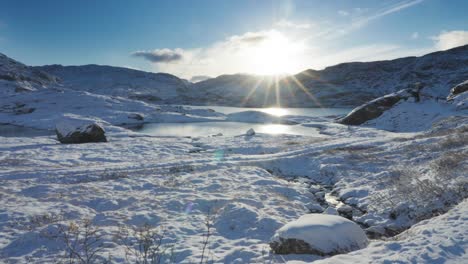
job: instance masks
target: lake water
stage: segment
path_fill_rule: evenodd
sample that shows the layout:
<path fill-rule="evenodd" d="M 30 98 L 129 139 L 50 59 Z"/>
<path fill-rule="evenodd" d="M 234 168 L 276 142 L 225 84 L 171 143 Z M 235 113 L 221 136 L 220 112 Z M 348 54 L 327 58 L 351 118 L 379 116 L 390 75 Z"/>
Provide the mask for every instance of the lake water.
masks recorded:
<path fill-rule="evenodd" d="M 266 124 L 245 123 L 239 122 L 199 122 L 195 123 L 153 123 L 145 124 L 142 129 L 138 130 L 139 132 L 156 136 L 160 136 L 197 137 L 217 135 L 219 134 L 225 136 L 233 136 L 245 134 L 248 129 L 253 128 L 257 133 L 278 134 L 310 135 L 316 135 L 317 131 L 315 128 L 298 125 Z"/>
<path fill-rule="evenodd" d="M 267 124 L 235 122 L 198 122 L 196 123 L 152 123 L 146 124 L 137 132 L 158 136 L 198 137 L 205 136 L 210 136 L 220 134 L 224 136 L 233 136 L 245 134 L 248 129 L 253 128 L 257 133 L 276 134 L 287 134 L 313 136 L 318 136 L 317 129 L 312 127 L 306 127 L 299 125 Z M 228 114 L 238 112 L 255 110 L 271 114 L 276 116 L 295 115 L 317 117 L 343 115 L 349 112 L 351 109 L 333 108 L 244 108 L 232 107 L 210 106 L 185 106 L 196 109 L 204 109 L 209 108 L 221 113 Z"/>
<path fill-rule="evenodd" d="M 3 137 L 25 137 L 44 136 L 53 135 L 55 131 L 46 130 L 42 130 L 24 127 L 11 125 L 0 125 L 0 136 Z"/>
<path fill-rule="evenodd" d="M 277 116 L 294 115 L 305 116 L 318 117 L 329 116 L 344 115 L 350 112 L 353 109 L 345 108 L 277 108 L 273 107 L 269 108 L 244 108 L 236 107 L 214 106 L 183 106 L 195 109 L 212 109 L 218 112 L 225 114 L 229 114 L 237 112 L 248 111 L 259 111 L 267 113 L 273 115 Z"/>

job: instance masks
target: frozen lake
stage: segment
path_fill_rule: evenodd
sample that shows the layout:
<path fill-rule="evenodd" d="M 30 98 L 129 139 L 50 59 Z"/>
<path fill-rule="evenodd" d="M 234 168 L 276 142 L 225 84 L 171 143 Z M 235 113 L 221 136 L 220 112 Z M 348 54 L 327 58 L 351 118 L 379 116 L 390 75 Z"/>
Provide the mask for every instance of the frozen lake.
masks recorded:
<path fill-rule="evenodd" d="M 277 108 L 273 107 L 267 108 L 246 108 L 236 107 L 214 106 L 193 106 L 185 105 L 185 107 L 196 109 L 212 109 L 216 111 L 224 114 L 228 114 L 245 111 L 258 111 L 266 113 L 277 116 L 294 115 L 305 116 L 318 117 L 329 116 L 344 115 L 350 112 L 353 109 L 347 108 Z"/>
<path fill-rule="evenodd" d="M 156 136 L 198 137 L 205 136 L 209 136 L 221 134 L 225 136 L 233 136 L 245 134 L 248 129 L 253 128 L 257 133 L 278 134 L 310 135 L 317 135 L 317 131 L 315 128 L 298 125 L 268 124 L 233 122 L 208 122 L 186 123 L 149 123 L 144 125 L 142 129 L 136 130 L 139 132 Z"/>
<path fill-rule="evenodd" d="M 142 129 L 137 130 L 139 132 L 156 136 L 164 136 L 195 137 L 216 135 L 221 134 L 225 136 L 233 136 L 245 134 L 248 129 L 253 128 L 257 133 L 278 134 L 287 134 L 313 136 L 318 136 L 317 129 L 312 127 L 305 127 L 301 125 L 268 124 L 236 122 L 229 122 L 221 121 L 219 122 L 176 123 L 153 123 L 145 124 Z M 350 109 L 336 108 L 243 108 L 233 107 L 211 106 L 183 106 L 198 109 L 204 109 L 209 108 L 221 113 L 228 114 L 245 111 L 258 111 L 267 113 L 272 115 L 279 116 L 296 115 L 301 116 L 318 117 L 344 115 L 350 111 Z"/>

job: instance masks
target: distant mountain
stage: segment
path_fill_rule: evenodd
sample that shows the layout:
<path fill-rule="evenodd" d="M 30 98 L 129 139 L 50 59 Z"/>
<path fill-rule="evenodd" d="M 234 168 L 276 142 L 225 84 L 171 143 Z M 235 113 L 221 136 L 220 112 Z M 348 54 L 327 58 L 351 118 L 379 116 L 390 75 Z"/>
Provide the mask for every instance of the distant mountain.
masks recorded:
<path fill-rule="evenodd" d="M 281 78 L 277 83 L 270 78 L 248 75 L 226 75 L 192 84 L 197 95 L 191 98 L 192 103 L 199 104 L 212 104 L 237 106 L 241 105 L 252 106 L 267 106 L 276 105 L 278 100 L 282 106 L 297 107 L 315 107 L 319 106 L 352 107 L 359 105 L 377 97 L 419 84 L 424 86 L 422 93 L 427 96 L 444 98 L 448 93 L 450 88 L 468 78 L 468 45 L 448 50 L 431 53 L 421 57 L 410 57 L 384 61 L 343 63 L 320 70 L 307 70 L 298 74 Z M 258 88 L 248 96 L 259 83 Z"/>
<path fill-rule="evenodd" d="M 27 66 L 0 53 L 0 96 L 4 96 L 24 92 L 32 91 L 45 88 L 49 86 L 57 84 L 58 79 L 55 77 L 45 72 L 33 67 Z"/>
<path fill-rule="evenodd" d="M 444 51 L 436 52 L 419 57 L 410 57 L 384 61 L 343 63 L 320 70 L 307 70 L 295 75 L 278 77 L 269 77 L 245 74 L 223 75 L 194 83 L 166 73 L 153 73 L 125 68 L 95 65 L 73 66 L 52 65 L 36 67 L 27 66 L 0 54 L 0 91 L 4 94 L 40 89 L 49 86 L 68 88 L 98 94 L 118 96 L 164 104 L 216 105 L 258 107 L 279 105 L 293 107 L 355 107 L 380 96 L 417 85 L 423 86 L 422 95 L 443 98 L 448 94 L 450 87 L 468 79 L 468 45 Z"/>
<path fill-rule="evenodd" d="M 60 78 L 62 84 L 66 87 L 76 90 L 87 91 L 92 93 L 125 97 L 160 103 L 171 103 L 181 99 L 189 90 L 190 83 L 187 81 L 166 73 L 151 73 L 127 68 L 96 65 L 70 66 L 53 65 L 35 67 L 35 69 L 42 70 Z"/>

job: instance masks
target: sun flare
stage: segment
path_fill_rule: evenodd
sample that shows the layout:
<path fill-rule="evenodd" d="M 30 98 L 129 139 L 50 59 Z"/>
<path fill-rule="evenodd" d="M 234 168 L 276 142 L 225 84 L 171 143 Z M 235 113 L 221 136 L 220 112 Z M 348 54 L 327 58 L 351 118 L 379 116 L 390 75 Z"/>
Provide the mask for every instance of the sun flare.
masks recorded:
<path fill-rule="evenodd" d="M 269 34 L 267 38 L 253 47 L 250 48 L 249 59 L 252 67 L 251 72 L 260 75 L 270 75 L 291 74 L 298 69 L 298 54 L 303 51 L 302 43 L 295 43 L 282 33 L 277 31 L 274 31 Z"/>
<path fill-rule="evenodd" d="M 288 114 L 288 110 L 284 108 L 274 107 L 270 107 L 272 108 L 264 108 L 262 111 L 269 114 L 276 116 L 283 116 Z"/>

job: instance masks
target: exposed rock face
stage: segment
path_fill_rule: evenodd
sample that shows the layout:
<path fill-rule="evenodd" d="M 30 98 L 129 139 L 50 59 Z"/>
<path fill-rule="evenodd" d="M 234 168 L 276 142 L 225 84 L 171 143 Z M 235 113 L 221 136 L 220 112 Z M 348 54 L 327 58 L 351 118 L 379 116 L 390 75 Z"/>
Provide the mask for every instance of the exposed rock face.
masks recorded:
<path fill-rule="evenodd" d="M 447 100 L 451 100 L 456 96 L 467 91 L 468 91 L 468 80 L 459 84 L 452 88 L 448 97 L 447 96 Z"/>
<path fill-rule="evenodd" d="M 416 101 L 419 100 L 419 94 L 418 90 L 410 89 L 406 89 L 398 92 L 387 95 L 373 100 L 363 105 L 356 108 L 346 116 L 338 121 L 339 123 L 347 125 L 360 125 L 368 121 L 376 118 L 383 114 L 384 112 L 392 107 L 401 100 L 406 100 L 410 98 L 415 98 Z"/>
<path fill-rule="evenodd" d="M 321 214 L 307 214 L 294 221 L 286 224 L 276 232 L 269 245 L 276 254 L 313 254 L 323 256 L 327 256 L 345 253 L 363 248 L 367 246 L 368 240 L 363 230 L 355 223 L 347 219 L 340 216 Z"/>
<path fill-rule="evenodd" d="M 16 93 L 29 92 L 33 91 L 57 84 L 58 80 L 57 78 L 33 67 L 27 66 L 0 53 L 0 96 L 8 95 L 12 95 Z"/>
<path fill-rule="evenodd" d="M 94 142 L 107 142 L 107 138 L 106 138 L 104 129 L 98 125 L 94 123 L 86 124 L 79 124 L 63 123 L 56 126 L 56 130 L 57 137 L 60 142 L 64 144 L 74 144 Z"/>

